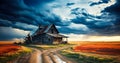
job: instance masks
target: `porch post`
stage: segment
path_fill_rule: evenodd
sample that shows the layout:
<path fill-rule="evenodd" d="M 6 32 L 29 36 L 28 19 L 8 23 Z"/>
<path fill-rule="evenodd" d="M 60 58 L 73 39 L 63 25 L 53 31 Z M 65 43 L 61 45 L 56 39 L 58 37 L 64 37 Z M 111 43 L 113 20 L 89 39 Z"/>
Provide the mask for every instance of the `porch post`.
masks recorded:
<path fill-rule="evenodd" d="M 66 38 L 67 43 L 68 41 L 68 39 Z"/>

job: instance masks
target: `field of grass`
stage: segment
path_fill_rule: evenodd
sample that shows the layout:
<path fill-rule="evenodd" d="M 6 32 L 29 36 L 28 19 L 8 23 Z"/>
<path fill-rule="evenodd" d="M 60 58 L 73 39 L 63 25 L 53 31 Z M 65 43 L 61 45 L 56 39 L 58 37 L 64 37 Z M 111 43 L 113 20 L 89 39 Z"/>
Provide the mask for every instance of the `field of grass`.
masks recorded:
<path fill-rule="evenodd" d="M 71 58 L 75 60 L 76 60 L 77 63 L 120 63 L 120 57 L 119 59 L 120 55 L 120 42 L 77 42 L 75 43 L 78 44 L 73 47 L 67 49 L 63 49 L 63 50 L 59 52 L 64 56 L 65 56 L 69 58 Z"/>
<path fill-rule="evenodd" d="M 43 50 L 47 50 L 56 48 L 61 47 L 68 46 L 72 46 L 66 49 L 61 50 L 60 53 L 62 55 L 75 60 L 76 62 L 81 63 L 120 63 L 120 61 L 118 61 L 120 58 L 119 59 L 120 53 L 120 42 L 73 42 L 71 43 L 74 44 L 72 43 L 76 44 L 75 43 L 78 45 L 74 45 L 74 46 L 69 44 L 65 44 L 53 45 L 30 45 L 21 46 L 10 44 L 0 44 L 0 63 L 5 63 L 9 61 L 15 60 L 16 58 L 25 54 L 28 53 L 32 52 L 32 50 L 28 48 L 27 47 L 38 48 L 38 49 Z M 26 48 L 25 46 L 26 46 L 27 46 Z"/>
<path fill-rule="evenodd" d="M 31 47 L 41 49 L 39 50 L 44 50 L 57 48 L 60 47 L 69 46 L 71 44 L 59 44 L 57 45 L 27 45 L 27 47 Z"/>
<path fill-rule="evenodd" d="M 7 63 L 7 62 L 15 60 L 16 58 L 25 54 L 28 53 L 32 52 L 32 50 L 26 47 L 22 46 L 20 46 L 12 44 L 0 44 L 0 63 Z"/>
<path fill-rule="evenodd" d="M 62 50 L 60 53 L 64 56 L 69 57 L 67 58 L 73 59 L 78 63 L 119 63 L 113 59 L 115 58 L 102 58 L 93 56 L 89 56 L 82 54 L 77 53 L 68 51 L 69 50 Z"/>
<path fill-rule="evenodd" d="M 73 48 L 75 52 L 82 52 L 93 53 L 105 55 L 120 55 L 120 42 L 97 42 L 99 43 L 95 42 L 89 43 L 91 42 L 87 43 L 83 43 L 82 45 L 82 43 L 78 45 Z"/>

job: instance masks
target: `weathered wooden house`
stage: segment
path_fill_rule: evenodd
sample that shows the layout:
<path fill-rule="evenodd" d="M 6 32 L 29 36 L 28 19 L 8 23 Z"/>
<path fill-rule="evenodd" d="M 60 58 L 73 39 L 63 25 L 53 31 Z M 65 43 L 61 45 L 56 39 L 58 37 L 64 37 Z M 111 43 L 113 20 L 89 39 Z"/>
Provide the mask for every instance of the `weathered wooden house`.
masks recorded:
<path fill-rule="evenodd" d="M 43 25 L 39 26 L 39 27 L 33 35 L 29 36 L 28 40 L 27 38 L 27 43 L 28 41 L 35 44 L 54 44 L 67 43 L 67 38 L 69 38 L 63 35 L 59 34 L 59 32 L 55 26 L 54 24 L 50 24 L 52 25 L 44 26 Z M 65 41 L 63 41 L 64 38 Z"/>

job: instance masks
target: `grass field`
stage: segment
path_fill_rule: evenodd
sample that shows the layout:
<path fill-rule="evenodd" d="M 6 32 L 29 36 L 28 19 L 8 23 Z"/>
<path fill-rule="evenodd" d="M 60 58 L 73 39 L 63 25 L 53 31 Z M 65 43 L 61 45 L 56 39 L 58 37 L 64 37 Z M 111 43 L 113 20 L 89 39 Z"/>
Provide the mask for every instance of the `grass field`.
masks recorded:
<path fill-rule="evenodd" d="M 27 47 L 38 48 L 36 49 L 45 50 L 52 49 L 60 47 L 69 46 L 71 45 L 69 44 L 59 44 L 57 45 L 27 45 Z"/>
<path fill-rule="evenodd" d="M 120 63 L 120 42 L 89 42 L 85 41 L 87 42 L 71 42 L 72 44 L 76 44 L 76 45 L 70 48 L 62 50 L 60 53 L 64 56 L 66 56 L 66 57 L 74 59 L 77 63 Z"/>
<path fill-rule="evenodd" d="M 28 47 L 23 46 L 20 46 L 12 44 L 8 43 L 10 44 L 2 43 L 0 45 L 0 63 L 5 63 L 12 60 L 16 60 L 14 59 L 24 54 L 32 51 L 31 49 L 27 48 L 27 47 L 39 48 L 37 49 L 44 50 L 53 49 L 59 47 L 70 46 L 70 47 L 66 49 L 61 50 L 60 53 L 61 54 L 69 58 L 71 58 L 79 63 L 120 63 L 120 42 L 89 42 L 85 41 L 87 42 L 68 42 L 71 43 L 69 44 L 64 44 L 54 45 L 25 45 Z M 74 44 L 76 45 L 69 45 L 71 44 Z"/>
<path fill-rule="evenodd" d="M 73 60 L 77 62 L 75 63 L 120 63 L 117 61 L 113 58 L 106 58 L 93 56 L 89 56 L 84 54 L 77 53 L 66 50 L 62 50 L 60 53 L 64 56 L 68 57 L 69 59 L 73 59 Z"/>
<path fill-rule="evenodd" d="M 1 45 L 0 46 L 0 55 L 10 54 L 18 52 L 21 48 L 21 46 L 14 45 L 10 44 L 3 44 Z"/>
<path fill-rule="evenodd" d="M 78 45 L 73 48 L 75 52 L 84 52 L 93 53 L 105 55 L 120 55 L 120 42 L 90 42 L 92 43 L 89 42 L 87 43 L 82 43 Z"/>
<path fill-rule="evenodd" d="M 32 50 L 26 47 L 22 46 L 20 46 L 12 44 L 6 44 L 8 43 L 4 44 L 6 43 L 2 44 L 4 43 L 0 44 L 0 63 L 6 63 L 14 60 L 18 57 L 27 53 L 33 52 L 32 51 Z"/>

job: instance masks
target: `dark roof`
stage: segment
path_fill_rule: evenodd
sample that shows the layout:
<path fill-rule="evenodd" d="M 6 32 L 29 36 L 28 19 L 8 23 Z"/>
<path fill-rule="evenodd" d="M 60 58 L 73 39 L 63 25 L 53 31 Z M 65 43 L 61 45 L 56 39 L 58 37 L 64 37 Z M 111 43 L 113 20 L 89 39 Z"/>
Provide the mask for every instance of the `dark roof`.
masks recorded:
<path fill-rule="evenodd" d="M 68 38 L 69 37 L 59 34 L 59 33 L 54 24 L 50 24 L 52 25 L 46 25 L 48 26 L 42 25 L 40 25 L 38 29 L 36 31 L 32 36 L 34 36 L 45 33 L 51 36 L 56 37 Z M 58 33 L 57 34 L 47 33 L 52 26 L 55 27 L 55 28 Z"/>
<path fill-rule="evenodd" d="M 53 24 L 49 25 L 46 26 L 44 25 L 40 25 L 39 27 L 33 35 L 33 36 L 36 35 L 40 34 L 47 33 L 52 26 L 56 26 Z M 57 30 L 56 28 L 57 32 L 59 31 Z"/>

